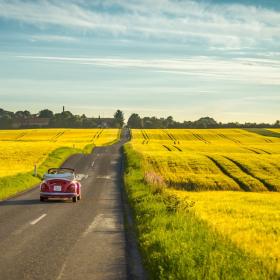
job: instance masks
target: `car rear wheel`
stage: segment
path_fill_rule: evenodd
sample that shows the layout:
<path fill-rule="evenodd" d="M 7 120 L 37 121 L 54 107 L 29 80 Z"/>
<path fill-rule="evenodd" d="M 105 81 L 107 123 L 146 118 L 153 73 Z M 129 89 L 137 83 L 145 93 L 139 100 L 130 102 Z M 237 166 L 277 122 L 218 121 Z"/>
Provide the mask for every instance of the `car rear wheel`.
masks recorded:
<path fill-rule="evenodd" d="M 46 200 L 42 197 L 40 197 L 40 201 L 42 202 Z"/>
<path fill-rule="evenodd" d="M 75 196 L 72 198 L 72 202 L 76 203 L 77 201 L 77 196 Z"/>
<path fill-rule="evenodd" d="M 76 198 L 79 200 L 81 200 L 81 194 L 78 194 L 80 195 Z"/>

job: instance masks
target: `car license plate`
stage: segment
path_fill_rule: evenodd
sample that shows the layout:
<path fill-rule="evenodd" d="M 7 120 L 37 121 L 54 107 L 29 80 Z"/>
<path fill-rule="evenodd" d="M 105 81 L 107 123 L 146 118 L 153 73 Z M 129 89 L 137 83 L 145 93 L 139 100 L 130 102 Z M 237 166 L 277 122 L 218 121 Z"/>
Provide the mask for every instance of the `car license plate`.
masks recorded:
<path fill-rule="evenodd" d="M 54 191 L 59 191 L 60 193 L 61 189 L 61 186 L 55 185 L 54 187 Z"/>

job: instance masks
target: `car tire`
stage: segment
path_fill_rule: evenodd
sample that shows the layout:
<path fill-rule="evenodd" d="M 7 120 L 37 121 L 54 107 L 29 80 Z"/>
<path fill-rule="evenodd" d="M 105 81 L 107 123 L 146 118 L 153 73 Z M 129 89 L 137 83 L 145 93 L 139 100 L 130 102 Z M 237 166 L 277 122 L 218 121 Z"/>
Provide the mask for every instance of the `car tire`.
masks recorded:
<path fill-rule="evenodd" d="M 76 203 L 77 201 L 77 196 L 75 196 L 72 198 L 72 202 Z"/>
<path fill-rule="evenodd" d="M 81 194 L 79 194 L 78 199 L 79 200 L 81 200 Z"/>
<path fill-rule="evenodd" d="M 42 197 L 40 197 L 40 201 L 43 202 L 46 200 Z"/>

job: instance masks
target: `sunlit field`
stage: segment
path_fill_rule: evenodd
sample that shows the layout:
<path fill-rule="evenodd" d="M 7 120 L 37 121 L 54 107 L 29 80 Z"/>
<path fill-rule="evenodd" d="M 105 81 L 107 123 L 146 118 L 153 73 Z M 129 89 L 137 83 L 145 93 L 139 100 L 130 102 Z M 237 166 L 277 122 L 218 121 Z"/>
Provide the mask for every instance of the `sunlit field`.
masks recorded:
<path fill-rule="evenodd" d="M 87 145 L 90 144 L 94 146 L 101 146 L 112 142 L 118 139 L 119 135 L 119 129 L 33 129 L 27 130 L 0 130 L 0 177 L 14 175 L 14 174 L 27 172 L 32 170 L 35 164 L 39 166 L 51 152 L 60 147 L 66 147 L 82 149 Z"/>
<path fill-rule="evenodd" d="M 280 191 L 280 180 L 279 176 L 280 168 L 280 139 L 273 137 L 266 137 L 253 133 L 238 129 L 216 129 L 194 130 L 196 129 L 184 130 L 175 129 L 173 130 L 133 130 L 133 138 L 132 145 L 134 149 L 142 154 L 145 162 L 144 166 L 147 172 L 155 172 L 162 175 L 167 185 L 181 189 L 198 191 L 201 190 L 228 190 L 251 191 Z"/>
<path fill-rule="evenodd" d="M 202 270 L 210 269 L 209 275 L 198 271 L 196 277 L 203 279 L 221 279 L 221 271 L 228 271 L 227 278 L 232 279 L 279 279 L 280 271 L 280 162 L 280 138 L 261 135 L 256 133 L 240 129 L 194 129 L 142 130 L 134 129 L 132 133 L 132 140 L 127 149 L 128 160 L 139 157 L 140 165 L 138 172 L 128 171 L 127 180 L 143 186 L 141 192 L 128 183 L 128 190 L 131 194 L 132 203 L 141 216 L 146 215 L 151 211 L 152 221 L 139 219 L 140 242 L 148 263 L 154 273 L 159 273 L 156 267 L 167 265 L 164 269 L 165 275 L 173 275 L 174 279 L 192 278 L 190 271 L 200 265 Z M 149 197 L 155 205 L 164 202 L 159 206 L 150 206 L 145 202 Z M 187 246 L 185 252 L 177 247 Z M 141 213 L 140 209 L 146 207 L 146 212 Z M 232 264 L 228 259 L 229 255 L 232 260 Z M 166 237 L 170 234 L 171 240 Z M 180 271 L 176 274 L 175 270 Z"/>
<path fill-rule="evenodd" d="M 269 130 L 280 134 L 280 128 L 276 128 L 274 129 L 269 129 Z M 279 136 L 280 138 L 280 135 Z"/>
<path fill-rule="evenodd" d="M 255 255 L 262 260 L 267 266 L 280 272 L 280 193 L 258 193 L 224 192 L 189 192 L 173 190 L 168 190 L 169 193 L 177 196 L 181 199 L 187 199 L 195 202 L 195 208 L 196 214 L 214 228 L 216 231 L 232 240 L 239 248 L 241 248 L 249 254 Z"/>

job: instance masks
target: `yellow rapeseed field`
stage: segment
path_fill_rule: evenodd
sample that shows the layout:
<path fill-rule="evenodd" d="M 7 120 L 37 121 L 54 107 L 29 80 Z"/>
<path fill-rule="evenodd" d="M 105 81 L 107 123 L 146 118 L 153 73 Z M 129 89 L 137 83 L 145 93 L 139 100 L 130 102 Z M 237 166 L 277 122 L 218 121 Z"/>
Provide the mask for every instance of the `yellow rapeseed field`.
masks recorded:
<path fill-rule="evenodd" d="M 68 147 L 83 148 L 88 144 L 92 144 L 97 146 L 101 146 L 114 141 L 119 137 L 119 129 L 29 129 L 27 130 L 0 130 L 0 177 L 8 176 L 20 173 L 31 171 L 33 168 L 34 164 L 39 165 L 47 156 L 50 152 L 60 147 Z"/>
<path fill-rule="evenodd" d="M 280 128 L 277 128 L 273 129 L 268 129 L 271 131 L 275 132 L 280 133 Z"/>
<path fill-rule="evenodd" d="M 239 129 L 172 129 L 168 130 L 133 130 L 131 146 L 142 156 L 142 167 L 145 173 L 145 178 L 148 183 L 163 184 L 162 192 L 173 195 L 180 199 L 187 199 L 195 202 L 193 209 L 196 216 L 204 221 L 223 237 L 230 240 L 239 248 L 248 254 L 261 260 L 268 269 L 280 273 L 280 203 L 280 144 L 280 138 L 263 136 L 255 133 Z"/>
<path fill-rule="evenodd" d="M 233 192 L 229 191 L 225 192 L 189 192 L 173 190 L 167 190 L 168 193 L 173 194 L 183 199 L 186 198 L 195 202 L 195 213 L 217 231 L 231 240 L 239 247 L 249 254 L 253 254 L 262 259 L 266 266 L 273 270 L 280 272 L 280 193 L 255 193 Z"/>
<path fill-rule="evenodd" d="M 254 133 L 239 129 L 183 129 L 161 130 L 132 130 L 132 147 L 143 155 L 145 163 L 145 169 L 148 171 L 155 171 L 163 176 L 167 184 L 173 187 L 182 188 L 186 190 L 233 190 L 256 191 L 280 191 L 280 180 L 279 176 L 280 166 L 280 138 L 262 136 Z"/>

